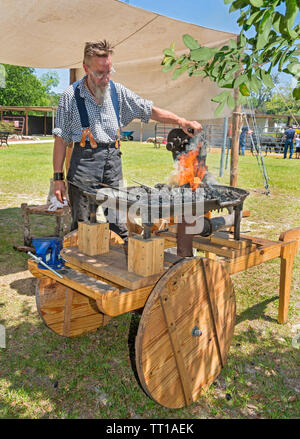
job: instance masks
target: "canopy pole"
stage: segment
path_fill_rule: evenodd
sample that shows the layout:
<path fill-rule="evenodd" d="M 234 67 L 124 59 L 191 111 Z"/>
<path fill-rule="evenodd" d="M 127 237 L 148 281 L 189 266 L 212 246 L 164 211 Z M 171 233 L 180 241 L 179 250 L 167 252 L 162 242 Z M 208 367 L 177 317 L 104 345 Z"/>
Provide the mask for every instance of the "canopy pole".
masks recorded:
<path fill-rule="evenodd" d="M 25 113 L 26 119 L 26 130 L 25 133 L 26 131 L 26 136 L 28 136 L 28 112 L 26 109 Z"/>
<path fill-rule="evenodd" d="M 140 141 L 142 144 L 143 140 L 143 123 L 141 120 L 140 125 Z"/>
<path fill-rule="evenodd" d="M 225 158 L 226 142 L 227 138 L 228 122 L 228 118 L 226 117 L 224 118 L 223 133 L 223 143 L 221 153 L 220 167 L 219 174 L 220 177 L 223 177 L 224 173 L 224 164 Z"/>
<path fill-rule="evenodd" d="M 69 69 L 69 81 L 70 85 L 76 81 L 76 69 Z"/>
<path fill-rule="evenodd" d="M 52 109 L 52 131 L 53 131 L 55 127 L 54 118 L 54 109 Z"/>
<path fill-rule="evenodd" d="M 231 159 L 230 182 L 230 186 L 237 187 L 238 171 L 239 144 L 240 131 L 241 127 L 241 105 L 236 105 L 234 111 L 232 115 L 232 136 Z M 238 91 L 235 90 L 235 95 L 238 95 Z"/>

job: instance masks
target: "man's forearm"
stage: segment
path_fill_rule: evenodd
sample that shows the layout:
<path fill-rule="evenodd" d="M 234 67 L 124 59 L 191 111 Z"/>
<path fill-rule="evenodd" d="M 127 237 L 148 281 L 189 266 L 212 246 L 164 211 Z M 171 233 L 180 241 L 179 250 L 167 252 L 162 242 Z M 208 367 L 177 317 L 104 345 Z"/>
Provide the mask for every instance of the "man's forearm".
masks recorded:
<path fill-rule="evenodd" d="M 67 142 L 62 138 L 56 135 L 54 143 L 53 158 L 53 171 L 56 172 L 63 172 L 64 163 L 65 159 Z"/>
<path fill-rule="evenodd" d="M 177 115 L 169 111 L 156 107 L 152 107 L 151 119 L 162 123 L 166 123 L 182 125 L 183 122 L 185 122 L 185 119 L 181 118 Z"/>
<path fill-rule="evenodd" d="M 202 127 L 200 123 L 196 121 L 190 121 L 180 117 L 177 115 L 167 110 L 161 109 L 157 107 L 152 107 L 151 119 L 163 123 L 176 124 L 180 126 L 186 134 L 190 135 L 194 132 L 196 133 L 202 130 Z"/>

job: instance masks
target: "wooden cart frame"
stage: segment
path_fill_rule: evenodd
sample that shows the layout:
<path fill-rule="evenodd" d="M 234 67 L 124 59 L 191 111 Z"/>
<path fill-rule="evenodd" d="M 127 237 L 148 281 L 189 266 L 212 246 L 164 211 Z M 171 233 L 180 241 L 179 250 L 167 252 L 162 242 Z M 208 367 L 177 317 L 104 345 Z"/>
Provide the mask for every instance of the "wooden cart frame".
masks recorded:
<path fill-rule="evenodd" d="M 242 235 L 240 241 L 234 240 L 229 232 L 217 232 L 208 238 L 194 237 L 193 247 L 206 253 L 204 258 L 180 258 L 163 250 L 177 245 L 176 225 L 168 225 L 168 231 L 145 241 L 136 239 L 136 251 L 143 246 L 143 258 L 147 258 L 147 242 L 154 252 L 149 259 L 155 266 L 156 260 L 162 260 L 162 270 L 144 276 L 128 269 L 130 256 L 123 246 L 111 241 L 109 251 L 101 255 L 88 256 L 78 249 L 78 234 L 73 232 L 64 238 L 64 247 L 61 253 L 67 262 L 62 280 L 51 271 L 38 268 L 35 262 L 28 260 L 29 269 L 33 275 L 40 279 L 37 288 L 37 306 L 41 317 L 47 326 L 59 335 L 73 337 L 96 330 L 108 323 L 111 318 L 132 311 L 144 309 L 136 340 L 136 361 L 140 381 L 146 393 L 163 406 L 175 408 L 191 404 L 199 395 L 217 376 L 226 362 L 235 324 L 235 298 L 230 276 L 275 258 L 281 258 L 280 274 L 278 323 L 287 322 L 293 263 L 300 242 L 300 227 L 282 233 L 277 241 Z"/>

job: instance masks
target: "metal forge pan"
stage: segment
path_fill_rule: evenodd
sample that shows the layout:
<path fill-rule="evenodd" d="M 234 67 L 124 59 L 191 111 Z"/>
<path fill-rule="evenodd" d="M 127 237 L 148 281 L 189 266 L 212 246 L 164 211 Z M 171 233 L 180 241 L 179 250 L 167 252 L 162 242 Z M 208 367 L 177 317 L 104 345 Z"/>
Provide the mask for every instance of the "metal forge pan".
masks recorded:
<path fill-rule="evenodd" d="M 144 227 L 144 237 L 148 239 L 153 220 L 166 219 L 176 216 L 185 216 L 187 211 L 189 214 L 196 215 L 199 211 L 203 215 L 209 211 L 220 210 L 226 208 L 230 211 L 234 210 L 234 235 L 235 239 L 240 239 L 240 228 L 241 214 L 243 203 L 249 192 L 243 189 L 229 186 L 215 185 L 201 185 L 196 191 L 188 190 L 184 187 L 171 188 L 163 184 L 158 184 L 153 188 L 148 188 L 148 190 L 140 186 L 133 186 L 113 189 L 109 188 L 104 189 L 100 186 L 91 190 L 87 190 L 81 189 L 86 197 L 88 197 L 90 209 L 90 221 L 95 223 L 97 207 L 107 201 L 111 207 L 119 211 L 127 211 L 133 207 L 142 220 L 142 224 Z"/>

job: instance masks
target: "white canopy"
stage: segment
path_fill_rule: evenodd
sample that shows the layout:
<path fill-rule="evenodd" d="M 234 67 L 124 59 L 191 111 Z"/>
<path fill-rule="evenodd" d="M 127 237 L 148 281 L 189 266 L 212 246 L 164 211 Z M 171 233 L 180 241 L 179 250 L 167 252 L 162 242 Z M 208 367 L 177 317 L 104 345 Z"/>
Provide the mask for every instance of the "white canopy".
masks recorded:
<path fill-rule="evenodd" d="M 162 51 L 174 41 L 176 53 L 183 53 L 186 49 L 182 40 L 182 34 L 191 34 L 200 44 L 212 47 L 220 47 L 228 42 L 229 38 L 236 39 L 236 34 L 222 32 L 176 20 L 114 0 L 0 0 L 0 63 L 45 68 L 76 68 L 76 78 L 82 77 L 82 64 L 84 42 L 106 39 L 112 43 L 115 48 L 113 59 L 114 66 L 117 72 L 113 79 L 131 89 L 144 98 L 153 100 L 156 106 L 167 109 L 187 118 L 196 120 L 213 118 L 213 113 L 217 105 L 209 100 L 218 93 L 217 87 L 208 80 L 204 80 L 197 77 L 189 78 L 186 73 L 174 82 L 171 78 L 171 73 L 163 73 L 161 63 L 163 56 Z"/>

